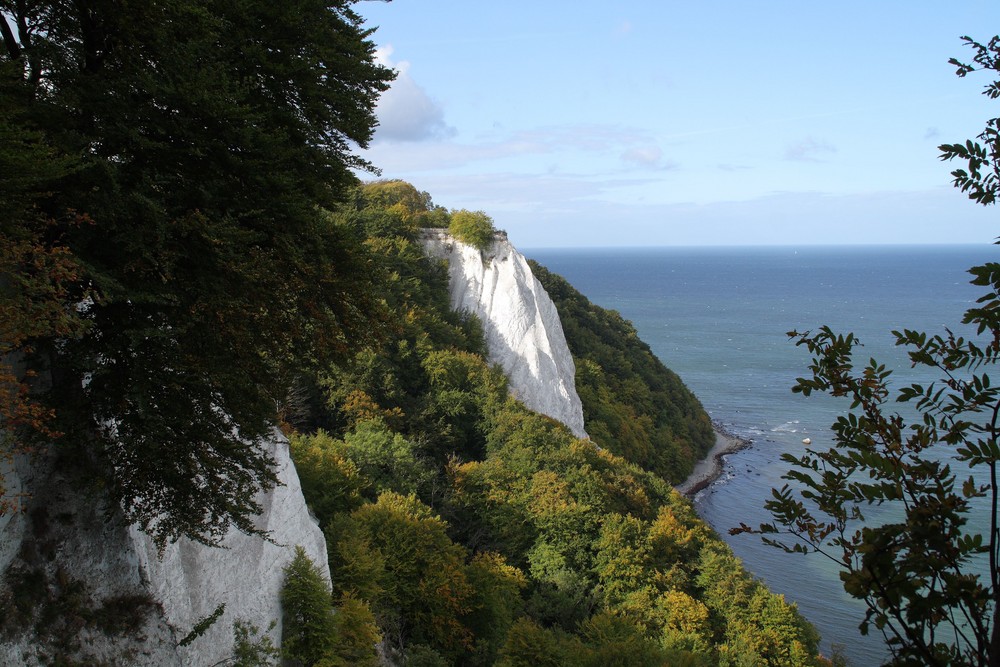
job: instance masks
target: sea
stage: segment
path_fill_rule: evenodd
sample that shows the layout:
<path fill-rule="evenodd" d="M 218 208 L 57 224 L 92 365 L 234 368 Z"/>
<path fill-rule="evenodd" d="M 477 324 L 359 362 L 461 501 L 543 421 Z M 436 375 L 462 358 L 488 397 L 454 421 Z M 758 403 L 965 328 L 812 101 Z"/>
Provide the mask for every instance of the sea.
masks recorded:
<path fill-rule="evenodd" d="M 771 518 L 762 507 L 789 467 L 779 459 L 783 452 L 802 452 L 807 437 L 813 449 L 832 446 L 830 424 L 849 407 L 843 400 L 821 395 L 803 397 L 790 391 L 797 378 L 808 375 L 809 354 L 790 340 L 786 332 L 814 330 L 823 325 L 856 334 L 864 346 L 858 366 L 872 357 L 894 370 L 893 386 L 935 380 L 933 374 L 911 368 L 905 348 L 897 347 L 891 331 L 905 328 L 945 335 L 946 327 L 960 335 L 976 335 L 961 319 L 985 289 L 971 285 L 970 266 L 1000 261 L 1000 246 L 984 245 L 903 246 L 695 247 L 580 249 L 530 249 L 522 252 L 563 277 L 598 306 L 616 310 L 633 323 L 641 337 L 663 363 L 677 373 L 700 400 L 714 421 L 751 445 L 726 457 L 722 477 L 695 497 L 696 510 L 728 543 L 753 574 L 796 605 L 821 633 L 824 654 L 837 650 L 855 667 L 879 666 L 889 655 L 877 629 L 863 637 L 858 630 L 865 608 L 843 591 L 835 564 L 817 555 L 785 554 L 750 535 L 730 536 L 728 530 L 742 523 L 757 525 Z"/>

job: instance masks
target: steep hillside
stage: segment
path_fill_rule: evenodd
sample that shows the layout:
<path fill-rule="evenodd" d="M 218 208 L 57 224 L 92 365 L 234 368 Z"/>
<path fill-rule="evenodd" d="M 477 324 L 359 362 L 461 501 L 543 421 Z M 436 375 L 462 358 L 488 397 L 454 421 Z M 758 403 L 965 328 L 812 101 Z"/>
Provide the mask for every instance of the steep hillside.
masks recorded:
<path fill-rule="evenodd" d="M 552 273 L 534 261 L 529 261 L 533 272 L 555 303 L 577 368 L 576 384 L 582 402 L 588 433 L 598 444 L 676 484 L 688 476 L 696 463 L 711 449 L 715 439 L 710 420 L 700 403 L 675 373 L 666 368 L 639 337 L 633 325 L 618 314 L 595 305 L 560 276 Z"/>
<path fill-rule="evenodd" d="M 629 665 L 823 665 L 816 656 L 817 634 L 794 609 L 746 573 L 733 555 L 662 476 L 573 434 L 563 423 L 530 410 L 512 396 L 506 376 L 490 365 L 479 318 L 449 308 L 456 301 L 447 266 L 422 254 L 420 228 L 432 217 L 443 227 L 449 216 L 405 184 L 390 181 L 364 186 L 339 219 L 368 235 L 368 247 L 383 255 L 383 298 L 399 317 L 390 334 L 376 346 L 359 351 L 351 363 L 323 376 L 315 423 L 327 423 L 327 429 L 296 434 L 291 443 L 307 499 L 327 533 L 336 606 L 361 603 L 371 616 L 370 630 L 381 637 L 379 655 L 400 665 L 608 665 L 627 657 Z M 664 450 L 689 433 L 711 433 L 707 422 L 681 386 L 685 408 L 658 408 L 682 416 Z M 642 346 L 624 342 L 630 329 L 620 324 L 601 337 L 609 358 L 635 359 Z M 671 391 L 656 374 L 645 374 L 645 400 L 654 404 Z M 596 373 L 587 386 L 600 396 L 617 392 Z M 496 261 L 493 249 L 467 247 L 482 263 Z M 587 330 L 579 325 L 566 328 L 571 349 L 573 333 Z M 666 416 L 657 421 L 667 433 Z M 654 428 L 634 440 L 657 434 Z"/>

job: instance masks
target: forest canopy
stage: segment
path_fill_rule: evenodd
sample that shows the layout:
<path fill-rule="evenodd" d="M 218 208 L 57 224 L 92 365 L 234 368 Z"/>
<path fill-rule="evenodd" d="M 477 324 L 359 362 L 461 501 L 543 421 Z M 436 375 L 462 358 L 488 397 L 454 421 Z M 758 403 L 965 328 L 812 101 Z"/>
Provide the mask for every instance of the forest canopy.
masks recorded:
<path fill-rule="evenodd" d="M 645 377 L 650 422 L 660 426 L 631 434 L 638 450 L 661 453 L 641 463 L 573 436 L 564 425 L 530 411 L 509 395 L 505 376 L 488 363 L 479 321 L 450 309 L 447 271 L 442 263 L 428 259 L 420 245 L 419 222 L 435 209 L 429 197 L 399 182 L 364 184 L 336 214 L 343 224 L 356 228 L 374 257 L 384 307 L 398 314 L 387 336 L 357 350 L 351 360 L 320 374 L 290 430 L 293 455 L 307 501 L 327 534 L 334 607 L 370 613 L 367 636 L 380 636 L 382 653 L 403 664 L 530 665 L 682 665 L 817 665 L 817 635 L 796 609 L 758 583 L 661 475 L 650 469 L 660 461 L 678 461 L 699 448 L 689 434 L 712 430 L 706 416 L 676 377 L 672 386 L 656 367 Z M 638 367 L 653 358 L 620 318 L 596 309 L 591 316 L 613 322 L 601 330 L 602 360 L 627 359 Z M 637 380 L 620 368 L 614 380 L 590 377 L 595 396 L 611 396 L 622 376 Z M 571 348 L 584 350 L 593 343 L 590 325 L 567 328 Z M 334 640 L 329 655 L 346 650 Z M 562 280 L 546 273 L 547 285 Z M 598 400 L 598 409 L 616 409 Z"/>

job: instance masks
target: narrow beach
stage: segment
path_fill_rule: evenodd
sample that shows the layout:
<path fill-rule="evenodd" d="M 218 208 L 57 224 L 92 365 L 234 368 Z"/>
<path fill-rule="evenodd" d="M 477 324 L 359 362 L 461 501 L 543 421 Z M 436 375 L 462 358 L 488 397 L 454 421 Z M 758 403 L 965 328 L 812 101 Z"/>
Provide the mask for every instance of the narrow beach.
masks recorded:
<path fill-rule="evenodd" d="M 677 491 L 686 496 L 692 496 L 712 483 L 721 475 L 723 467 L 723 456 L 740 450 L 750 446 L 749 442 L 725 432 L 716 424 L 714 427 L 716 438 L 715 444 L 705 457 L 697 463 L 694 469 L 685 481 L 675 487 Z"/>

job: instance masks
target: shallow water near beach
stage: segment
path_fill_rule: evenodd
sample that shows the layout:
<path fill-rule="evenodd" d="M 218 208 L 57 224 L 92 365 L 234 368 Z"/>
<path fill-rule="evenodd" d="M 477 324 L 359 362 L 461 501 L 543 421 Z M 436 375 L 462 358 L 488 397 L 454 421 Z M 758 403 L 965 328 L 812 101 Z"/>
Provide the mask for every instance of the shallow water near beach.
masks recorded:
<path fill-rule="evenodd" d="M 790 392 L 796 378 L 807 374 L 808 354 L 789 341 L 785 332 L 810 330 L 826 324 L 837 330 L 855 332 L 865 345 L 864 353 L 898 370 L 896 384 L 934 378 L 914 376 L 903 349 L 894 347 L 893 329 L 908 328 L 943 334 L 946 326 L 965 336 L 973 333 L 958 323 L 983 289 L 969 285 L 968 267 L 1000 259 L 1000 248 L 986 244 L 979 246 L 908 246 L 691 248 L 527 250 L 523 253 L 561 275 L 599 306 L 617 310 L 633 323 L 655 354 L 695 392 L 713 419 L 735 435 L 751 440 L 751 447 L 728 456 L 720 479 L 695 497 L 697 511 L 723 535 L 752 572 L 795 603 L 822 634 L 824 653 L 839 644 L 854 667 L 877 666 L 886 655 L 881 636 L 862 637 L 856 628 L 863 617 L 863 606 L 843 593 L 835 566 L 817 556 L 786 555 L 750 536 L 728 537 L 728 529 L 742 522 L 753 525 L 769 519 L 762 506 L 788 467 L 779 460 L 781 453 L 802 450 L 802 439 L 811 438 L 813 448 L 830 445 L 829 425 L 847 405 L 825 396 L 802 397 Z"/>

